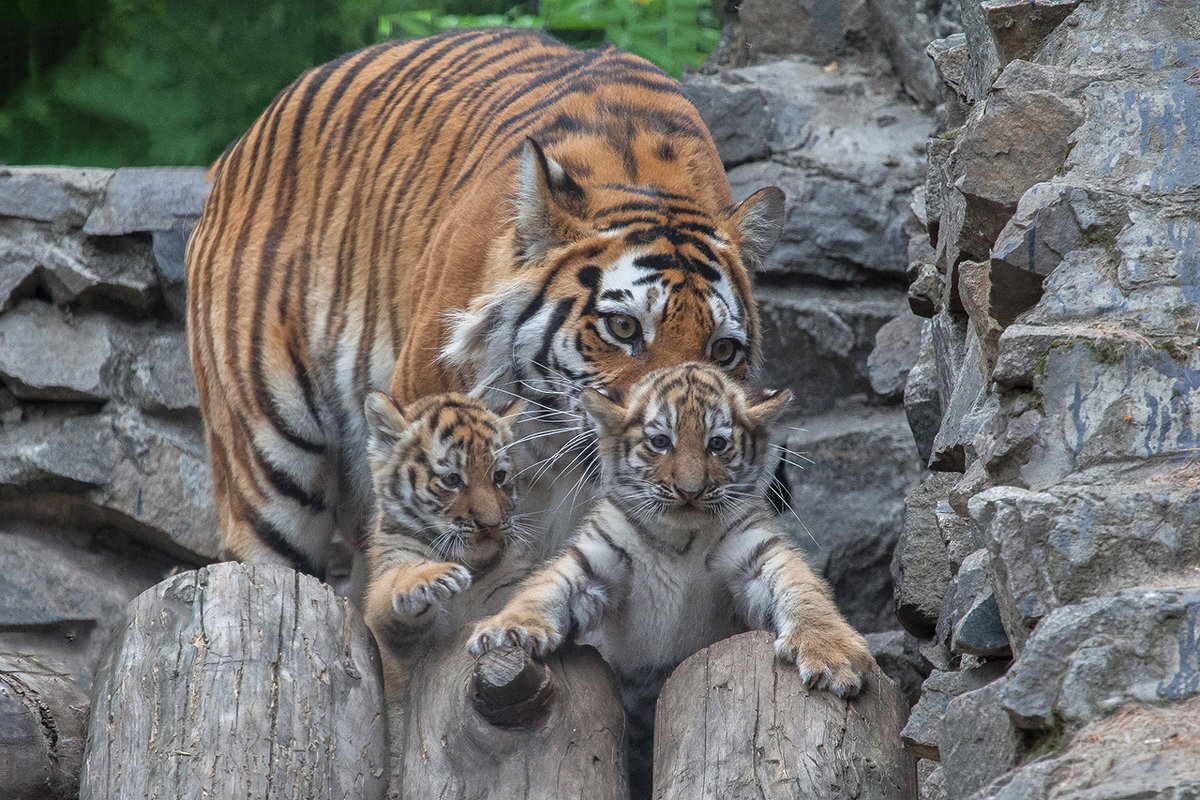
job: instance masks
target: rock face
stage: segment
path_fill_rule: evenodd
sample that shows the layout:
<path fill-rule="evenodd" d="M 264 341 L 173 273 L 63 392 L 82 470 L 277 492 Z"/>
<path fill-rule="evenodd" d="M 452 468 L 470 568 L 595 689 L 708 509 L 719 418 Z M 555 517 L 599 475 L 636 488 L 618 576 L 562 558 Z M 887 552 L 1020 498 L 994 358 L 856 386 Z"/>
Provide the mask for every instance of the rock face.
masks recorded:
<path fill-rule="evenodd" d="M 197 401 L 184 338 L 182 307 L 183 249 L 158 246 L 174 237 L 181 244 L 200 214 L 206 191 L 202 169 L 109 170 L 36 167 L 0 169 L 0 566 L 0 651 L 31 658 L 85 695 L 102 648 L 129 600 L 176 568 L 207 562 L 218 555 L 219 543 Z M 0 792 L 40 797 L 3 782 Z"/>
<path fill-rule="evenodd" d="M 910 307 L 929 319 L 918 365 L 910 372 L 904 400 L 913 431 L 941 482 L 928 481 L 908 495 L 906 521 L 893 566 L 901 615 L 935 666 L 904 733 L 913 753 L 942 763 L 926 777 L 921 796 L 988 798 L 1190 797 L 1200 784 L 1196 728 L 1198 587 L 1200 583 L 1200 481 L 1192 419 L 1200 407 L 1200 238 L 1200 111 L 1200 63 L 1193 45 L 1200 14 L 1194 3 L 1139 4 L 988 0 L 962 3 L 964 35 L 930 45 L 948 98 L 943 131 L 930 141 L 924 197 L 934 256 L 910 265 Z"/>

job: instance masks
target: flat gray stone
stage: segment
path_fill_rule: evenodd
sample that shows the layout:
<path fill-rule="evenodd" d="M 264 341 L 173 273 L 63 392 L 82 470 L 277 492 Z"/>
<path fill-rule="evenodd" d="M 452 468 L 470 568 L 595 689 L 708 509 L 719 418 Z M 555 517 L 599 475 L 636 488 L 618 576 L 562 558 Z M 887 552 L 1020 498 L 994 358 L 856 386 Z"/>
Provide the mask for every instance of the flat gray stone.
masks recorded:
<path fill-rule="evenodd" d="M 112 170 L 91 168 L 40 167 L 0 167 L 0 215 L 73 227 L 82 225 L 102 195 L 113 174 Z"/>
<path fill-rule="evenodd" d="M 113 353 L 107 320 L 94 316 L 70 318 L 45 303 L 28 301 L 0 316 L 0 377 L 17 397 L 26 399 L 103 401 L 110 395 L 104 373 Z"/>
<path fill-rule="evenodd" d="M 84 234 L 96 236 L 112 236 L 138 232 L 161 231 L 169 230 L 182 220 L 195 219 L 201 214 L 209 186 L 204 177 L 205 169 L 188 167 L 161 167 L 139 168 L 119 168 L 109 183 L 102 202 L 92 211 L 83 227 Z"/>

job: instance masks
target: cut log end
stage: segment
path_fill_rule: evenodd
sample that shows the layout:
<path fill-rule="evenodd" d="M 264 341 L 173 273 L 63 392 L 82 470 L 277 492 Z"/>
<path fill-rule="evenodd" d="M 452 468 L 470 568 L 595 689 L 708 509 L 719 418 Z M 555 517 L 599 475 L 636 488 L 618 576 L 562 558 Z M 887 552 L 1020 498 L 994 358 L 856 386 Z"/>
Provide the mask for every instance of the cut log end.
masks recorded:
<path fill-rule="evenodd" d="M 553 686 L 548 668 L 534 659 L 522 649 L 509 647 L 490 650 L 479 656 L 476 661 L 473 676 L 473 704 L 478 713 L 491 724 L 503 728 L 532 727 L 544 721 L 549 712 L 553 696 Z"/>

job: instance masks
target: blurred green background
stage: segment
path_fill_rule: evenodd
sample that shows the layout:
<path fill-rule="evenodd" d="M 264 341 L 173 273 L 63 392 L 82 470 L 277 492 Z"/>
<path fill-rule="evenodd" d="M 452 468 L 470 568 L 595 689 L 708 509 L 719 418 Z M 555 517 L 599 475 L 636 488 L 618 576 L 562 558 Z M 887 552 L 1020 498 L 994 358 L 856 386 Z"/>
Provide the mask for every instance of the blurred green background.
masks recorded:
<path fill-rule="evenodd" d="M 351 50 L 388 39 L 427 35 L 449 27 L 505 25 L 542 28 L 570 45 L 585 47 L 608 41 L 647 58 L 678 77 L 683 67 L 698 65 L 718 41 L 720 31 L 709 0 L 504 0 L 79 0 L 0 0 L 0 163 L 106 166 L 207 164 L 248 127 L 273 97 L 302 71 Z"/>

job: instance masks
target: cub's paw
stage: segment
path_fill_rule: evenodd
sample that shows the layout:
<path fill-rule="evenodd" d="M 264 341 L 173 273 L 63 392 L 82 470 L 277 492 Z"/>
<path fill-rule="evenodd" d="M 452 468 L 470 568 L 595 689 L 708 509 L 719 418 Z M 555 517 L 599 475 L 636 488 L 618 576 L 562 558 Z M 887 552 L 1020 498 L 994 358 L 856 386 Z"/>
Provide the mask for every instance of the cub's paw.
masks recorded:
<path fill-rule="evenodd" d="M 504 647 L 518 647 L 535 657 L 543 657 L 557 650 L 562 645 L 562 637 L 553 625 L 533 614 L 523 614 L 501 611 L 500 613 L 477 624 L 467 646 L 471 654 L 478 655 L 490 649 Z"/>
<path fill-rule="evenodd" d="M 424 567 L 397 580 L 393 586 L 392 606 L 396 614 L 409 617 L 421 614 L 435 605 L 439 605 L 470 586 L 472 581 L 471 574 L 467 568 L 461 565 L 448 562 L 437 562 Z"/>
<path fill-rule="evenodd" d="M 864 637 L 843 621 L 837 624 L 792 631 L 777 638 L 774 646 L 779 659 L 796 664 L 806 688 L 830 691 L 843 698 L 853 697 L 861 691 L 865 675 L 874 661 Z"/>

